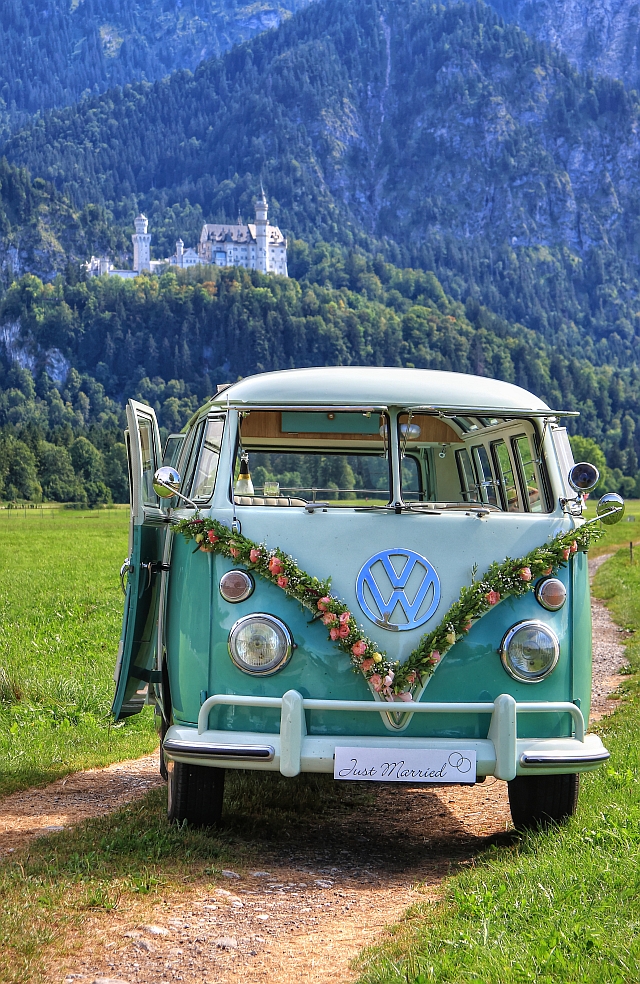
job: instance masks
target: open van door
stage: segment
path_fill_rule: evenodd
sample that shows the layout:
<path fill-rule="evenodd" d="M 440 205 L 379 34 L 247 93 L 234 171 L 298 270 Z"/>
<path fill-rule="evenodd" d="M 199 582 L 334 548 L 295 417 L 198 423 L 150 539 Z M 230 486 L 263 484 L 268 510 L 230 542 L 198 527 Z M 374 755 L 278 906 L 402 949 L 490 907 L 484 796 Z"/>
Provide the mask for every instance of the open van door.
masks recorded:
<path fill-rule="evenodd" d="M 162 461 L 160 437 L 156 416 L 152 408 L 130 399 L 126 408 L 128 428 L 125 434 L 129 465 L 130 491 L 130 514 L 129 555 L 121 570 L 123 588 L 125 572 L 127 576 L 123 623 L 115 674 L 116 691 L 111 711 L 116 721 L 140 712 L 145 703 L 150 683 L 159 683 L 161 675 L 156 666 L 157 624 L 164 542 L 168 519 L 160 507 L 160 500 L 153 488 L 153 478 Z"/>

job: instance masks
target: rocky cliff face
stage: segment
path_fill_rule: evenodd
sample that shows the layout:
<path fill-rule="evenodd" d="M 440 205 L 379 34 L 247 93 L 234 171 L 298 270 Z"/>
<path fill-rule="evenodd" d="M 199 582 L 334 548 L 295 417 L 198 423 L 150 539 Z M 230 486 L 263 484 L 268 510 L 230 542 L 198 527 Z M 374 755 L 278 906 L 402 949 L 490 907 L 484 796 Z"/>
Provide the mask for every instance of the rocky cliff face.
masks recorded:
<path fill-rule="evenodd" d="M 492 0 L 492 5 L 506 20 L 517 23 L 522 29 L 532 36 L 557 47 L 580 69 L 621 79 L 631 88 L 640 88 L 640 6 L 636 0 Z"/>

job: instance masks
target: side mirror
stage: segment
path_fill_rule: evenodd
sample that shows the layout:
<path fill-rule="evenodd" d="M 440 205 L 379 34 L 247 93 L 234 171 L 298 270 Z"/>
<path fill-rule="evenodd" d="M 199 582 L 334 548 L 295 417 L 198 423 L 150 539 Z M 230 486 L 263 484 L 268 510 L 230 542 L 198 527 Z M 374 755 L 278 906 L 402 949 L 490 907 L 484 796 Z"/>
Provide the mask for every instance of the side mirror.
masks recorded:
<path fill-rule="evenodd" d="M 591 492 L 597 485 L 600 477 L 598 469 L 590 463 L 585 462 L 581 462 L 574 465 L 569 472 L 568 479 L 569 484 L 574 491 L 580 495 L 586 493 Z"/>
<path fill-rule="evenodd" d="M 181 482 L 181 478 L 176 469 L 170 466 L 162 466 L 154 473 L 153 486 L 154 490 L 160 498 L 172 498 L 179 490 Z"/>
<path fill-rule="evenodd" d="M 625 511 L 625 503 L 621 496 L 616 493 L 607 493 L 600 498 L 596 510 L 597 516 L 604 525 L 615 525 L 623 518 Z"/>

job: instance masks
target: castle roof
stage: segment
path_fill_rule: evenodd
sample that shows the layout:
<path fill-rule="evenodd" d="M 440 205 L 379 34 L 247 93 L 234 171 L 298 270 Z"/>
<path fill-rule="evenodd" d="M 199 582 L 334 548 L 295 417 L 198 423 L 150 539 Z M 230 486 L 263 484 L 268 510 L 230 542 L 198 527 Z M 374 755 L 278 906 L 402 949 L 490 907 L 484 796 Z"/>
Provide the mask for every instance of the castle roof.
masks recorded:
<path fill-rule="evenodd" d="M 210 242 L 217 242 L 221 243 L 230 242 L 237 244 L 256 244 L 256 225 L 251 223 L 247 225 L 235 224 L 207 224 L 203 226 L 200 239 L 201 243 Z M 285 238 L 279 228 L 267 225 L 267 238 L 270 245 L 285 245 Z"/>

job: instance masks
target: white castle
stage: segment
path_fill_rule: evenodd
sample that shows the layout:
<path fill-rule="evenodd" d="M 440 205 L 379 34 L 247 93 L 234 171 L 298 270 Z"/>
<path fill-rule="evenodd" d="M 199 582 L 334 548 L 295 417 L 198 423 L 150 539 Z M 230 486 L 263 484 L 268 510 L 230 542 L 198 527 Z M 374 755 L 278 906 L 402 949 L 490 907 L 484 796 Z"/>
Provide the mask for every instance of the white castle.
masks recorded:
<path fill-rule="evenodd" d="M 261 197 L 255 204 L 255 223 L 243 224 L 207 224 L 203 226 L 197 249 L 190 247 L 185 249 L 182 239 L 177 240 L 175 255 L 163 260 L 151 260 L 151 235 L 148 231 L 148 220 L 142 213 L 134 219 L 135 232 L 132 236 L 133 250 L 133 270 L 116 270 L 106 257 L 92 257 L 86 265 L 88 273 L 93 276 L 106 275 L 127 279 L 135 277 L 144 272 L 157 273 L 168 267 L 188 268 L 198 265 L 235 266 L 258 270 L 263 273 L 272 273 L 287 277 L 287 241 L 279 228 L 267 224 L 268 204 L 263 190 Z"/>

